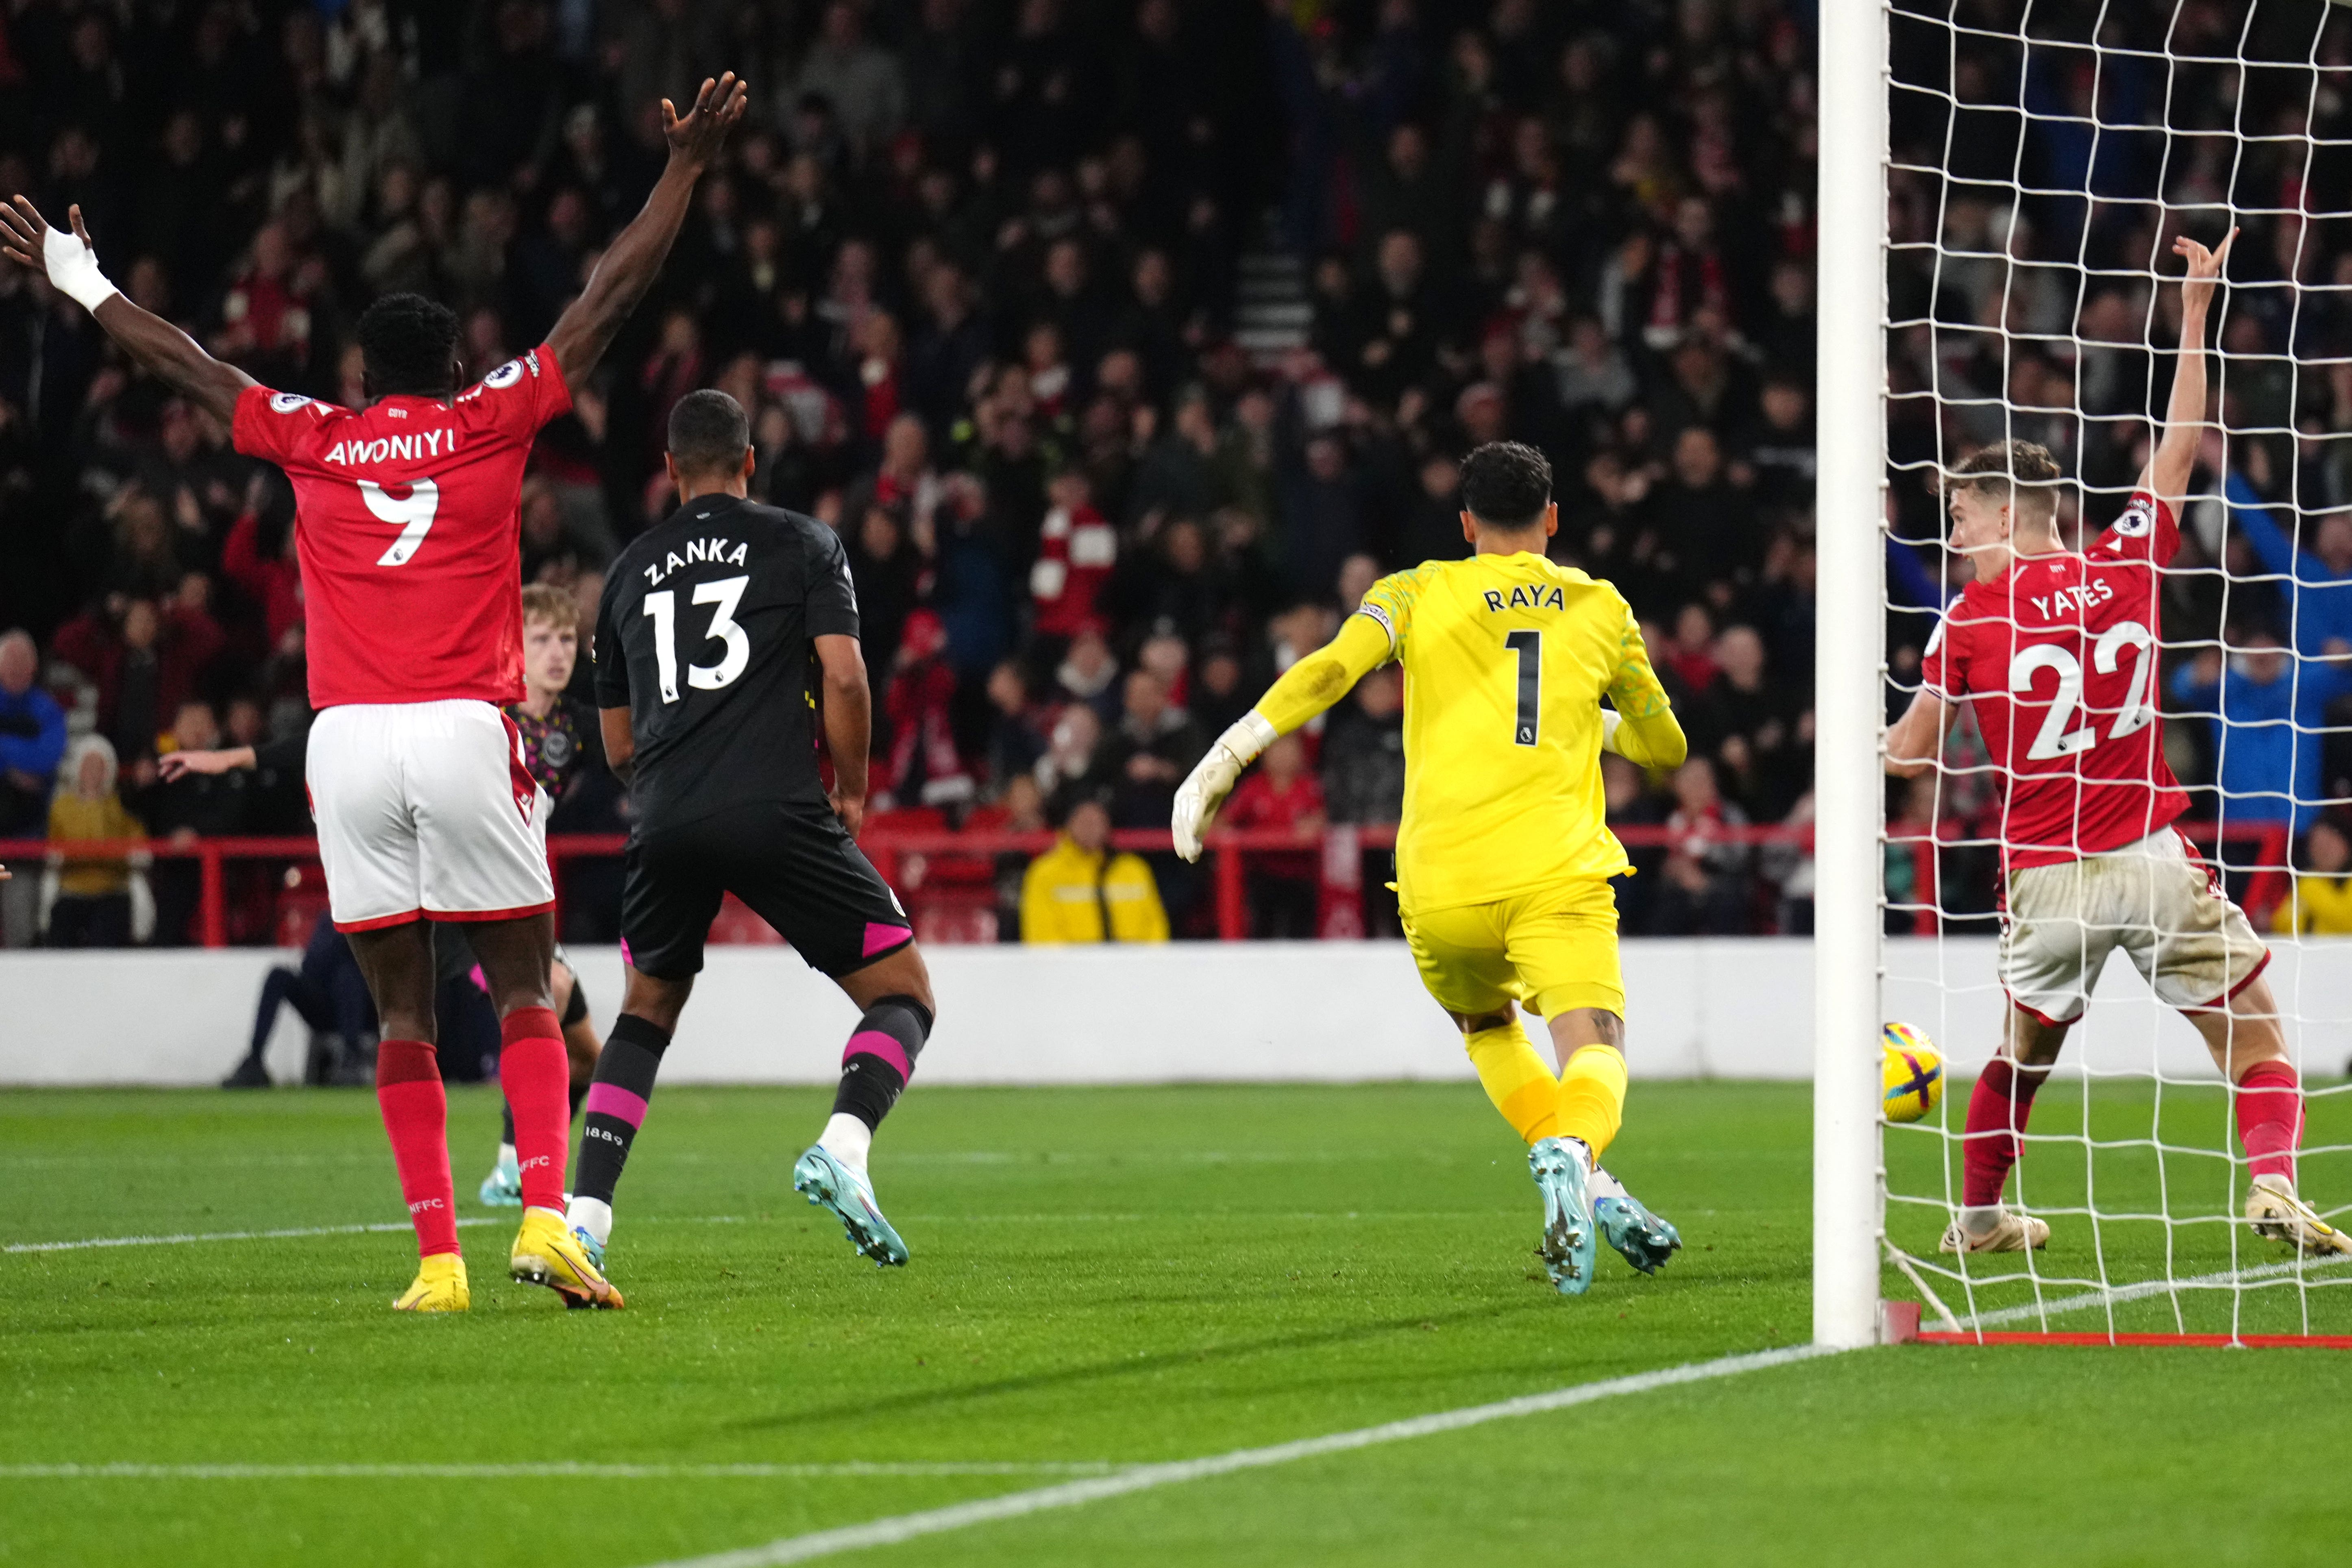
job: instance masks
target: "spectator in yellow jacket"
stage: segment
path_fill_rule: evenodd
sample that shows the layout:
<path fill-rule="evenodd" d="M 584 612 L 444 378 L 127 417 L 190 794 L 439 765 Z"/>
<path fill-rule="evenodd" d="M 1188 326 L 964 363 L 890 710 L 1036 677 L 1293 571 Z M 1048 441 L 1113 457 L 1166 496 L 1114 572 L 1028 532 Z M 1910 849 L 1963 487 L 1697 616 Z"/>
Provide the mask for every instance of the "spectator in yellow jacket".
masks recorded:
<path fill-rule="evenodd" d="M 47 838 L 61 850 L 77 842 L 143 839 L 148 836 L 142 822 L 123 806 L 116 793 L 118 767 L 114 748 L 101 736 L 86 735 L 73 745 L 61 770 L 62 783 L 50 805 Z M 107 947 L 129 945 L 131 940 L 131 868 L 125 860 L 75 858 L 68 849 L 58 875 L 58 894 L 49 915 L 48 942 L 56 947 Z"/>
<path fill-rule="evenodd" d="M 2305 836 L 2302 860 L 2305 868 L 2295 876 L 2291 893 L 2274 910 L 2272 925 L 2278 933 L 2335 935 L 2352 934 L 2352 840 L 2334 819 L 2322 817 L 2314 822 Z"/>
<path fill-rule="evenodd" d="M 1150 870 L 1140 856 L 1108 850 L 1111 821 L 1107 807 L 1097 799 L 1082 799 L 1070 812 L 1056 845 L 1028 866 L 1022 888 L 1022 941 L 1030 943 L 1160 942 L 1169 940 L 1169 922 Z"/>

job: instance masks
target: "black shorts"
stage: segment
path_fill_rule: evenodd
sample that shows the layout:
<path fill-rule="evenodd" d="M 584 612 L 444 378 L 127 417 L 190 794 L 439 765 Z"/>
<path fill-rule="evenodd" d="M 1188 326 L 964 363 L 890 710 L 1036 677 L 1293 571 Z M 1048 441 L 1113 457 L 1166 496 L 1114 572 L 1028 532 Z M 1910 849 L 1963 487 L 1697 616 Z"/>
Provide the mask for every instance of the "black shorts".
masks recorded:
<path fill-rule="evenodd" d="M 837 979 L 912 942 L 911 924 L 895 895 L 828 807 L 752 803 L 691 822 L 638 833 L 625 853 L 621 932 L 632 967 L 652 977 L 678 981 L 700 972 L 706 938 L 725 893 L 731 892 L 777 931 L 813 968 Z"/>

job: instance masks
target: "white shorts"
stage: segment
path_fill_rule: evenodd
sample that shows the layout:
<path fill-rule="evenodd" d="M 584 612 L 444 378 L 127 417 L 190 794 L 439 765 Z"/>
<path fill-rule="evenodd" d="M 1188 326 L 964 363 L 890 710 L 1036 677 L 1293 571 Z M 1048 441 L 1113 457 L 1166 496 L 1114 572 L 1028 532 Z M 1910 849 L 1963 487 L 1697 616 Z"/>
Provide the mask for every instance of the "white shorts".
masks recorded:
<path fill-rule="evenodd" d="M 2051 1025 L 2077 1021 L 2112 951 L 2124 949 L 2162 1003 L 2183 1010 L 2220 1005 L 2252 981 L 2268 962 L 2269 951 L 2222 889 L 2218 876 L 2179 833 L 2168 826 L 2129 846 L 2062 864 L 2019 868 L 2009 875 L 2000 955 L 2000 976 L 2014 1005 Z"/>
<path fill-rule="evenodd" d="M 320 713 L 309 737 L 306 772 L 334 925 L 343 931 L 373 930 L 416 920 L 489 921 L 530 915 L 552 909 L 553 892 L 544 843 L 551 803 L 525 765 L 519 733 L 499 707 L 483 700 L 446 700 L 414 704 L 337 705 Z"/>

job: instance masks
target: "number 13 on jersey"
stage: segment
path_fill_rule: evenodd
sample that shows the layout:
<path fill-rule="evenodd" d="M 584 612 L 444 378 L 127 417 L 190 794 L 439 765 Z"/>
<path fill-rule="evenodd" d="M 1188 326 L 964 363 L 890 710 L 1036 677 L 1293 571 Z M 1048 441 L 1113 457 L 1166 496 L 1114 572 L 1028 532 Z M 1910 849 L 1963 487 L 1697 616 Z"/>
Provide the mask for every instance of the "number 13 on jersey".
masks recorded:
<path fill-rule="evenodd" d="M 689 664 L 686 670 L 687 685 L 699 690 L 716 690 L 727 687 L 742 674 L 751 657 L 748 633 L 732 618 L 749 582 L 748 574 L 696 584 L 691 596 L 693 604 L 715 605 L 702 641 L 722 641 L 726 649 L 718 666 Z M 665 704 L 677 702 L 681 696 L 678 681 L 679 651 L 676 635 L 676 594 L 666 589 L 645 595 L 642 613 L 654 620 L 656 658 L 661 698 Z"/>

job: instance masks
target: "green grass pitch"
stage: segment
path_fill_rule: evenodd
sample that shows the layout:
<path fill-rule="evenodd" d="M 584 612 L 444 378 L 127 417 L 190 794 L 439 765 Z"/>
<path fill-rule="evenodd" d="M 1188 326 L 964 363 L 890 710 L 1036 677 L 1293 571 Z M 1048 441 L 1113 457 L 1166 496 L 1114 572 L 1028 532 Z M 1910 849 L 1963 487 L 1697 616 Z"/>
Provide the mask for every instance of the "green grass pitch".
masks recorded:
<path fill-rule="evenodd" d="M 922 1090 L 908 1096 L 877 1145 L 879 1193 L 915 1251 L 910 1268 L 882 1273 L 853 1257 L 832 1222 L 789 1192 L 789 1164 L 826 1109 L 823 1091 L 667 1089 L 657 1099 L 624 1190 L 611 1266 L 630 1310 L 575 1314 L 503 1277 L 510 1218 L 466 1227 L 475 1310 L 416 1320 L 386 1310 L 415 1261 L 404 1231 L 0 1254 L 0 1564 L 648 1564 L 1038 1486 L 1117 1466 L 1223 1453 L 1804 1340 L 1808 1311 L 1809 1093 L 1802 1086 L 1637 1084 L 1612 1167 L 1685 1231 L 1686 1250 L 1661 1278 L 1641 1279 L 1608 1252 L 1590 1297 L 1553 1295 L 1531 1254 L 1538 1207 L 1515 1141 L 1470 1086 Z M 1901 1348 L 1827 1358 L 1007 1521 L 840 1560 L 887 1563 L 1471 1563 L 1597 1559 L 1650 1563 L 2341 1563 L 2352 1356 L 2341 1352 Z M 346 1090 L 272 1093 L 18 1092 L 0 1098 L 0 1242 L 396 1223 L 402 1216 L 372 1097 Z M 2088 1181 L 2107 1208 L 2204 1175 L 2191 1156 L 2051 1147 L 2028 1156 L 2052 1203 Z M 293 1477 L 289 1466 L 550 1464 L 667 1466 L 640 1477 Z M 496 1104 L 477 1089 L 452 1096 L 461 1214 L 488 1159 Z M 1932 1189 L 1937 1145 L 1916 1132 L 1889 1138 L 1897 1185 Z M 27 1466 L 256 1466 L 235 1476 L 32 1475 Z M 2168 1138 L 2211 1143 L 2220 1112 L 2184 1095 L 2167 1104 Z M 2146 1107 L 2103 1085 L 2095 1131 L 2145 1134 Z M 2312 1330 L 2352 1333 L 2352 1289 L 2311 1292 Z M 2352 1099 L 2315 1101 L 2312 1142 L 2352 1142 Z M 2150 1237 L 2110 1228 L 2110 1269 L 2155 1272 Z M 2352 1197 L 2352 1162 L 2330 1155 L 2305 1173 L 2315 1197 Z M 2061 1216 L 2053 1258 L 2081 1264 L 2090 1222 Z M 2212 1226 L 2180 1268 L 2231 1267 L 2226 1232 Z M 2083 1125 L 2063 1085 L 2045 1095 L 2036 1126 Z M 1897 1237 L 1931 1247 L 1929 1219 L 1896 1210 Z M 2253 1311 L 2289 1314 L 2295 1292 L 2269 1292 Z M 2241 1243 L 2240 1265 L 2278 1256 Z"/>

